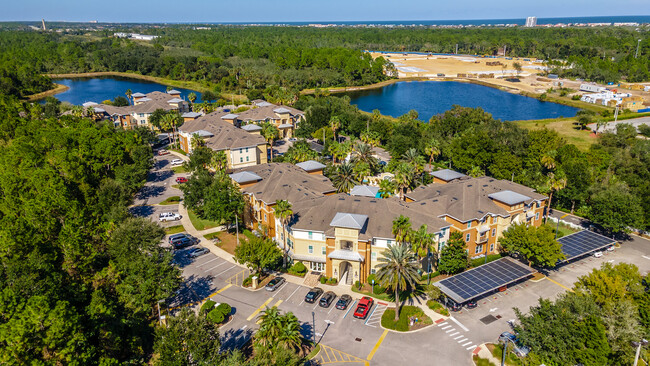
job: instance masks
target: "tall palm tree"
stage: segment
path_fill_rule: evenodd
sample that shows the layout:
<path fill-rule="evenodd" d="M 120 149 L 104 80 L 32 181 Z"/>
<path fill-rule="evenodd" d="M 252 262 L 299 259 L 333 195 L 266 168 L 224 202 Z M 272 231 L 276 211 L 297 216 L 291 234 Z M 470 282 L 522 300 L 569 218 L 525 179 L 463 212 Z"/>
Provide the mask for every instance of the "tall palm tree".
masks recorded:
<path fill-rule="evenodd" d="M 301 330 L 300 323 L 298 319 L 292 312 L 288 312 L 282 317 L 281 324 L 281 328 L 279 333 L 278 342 L 283 348 L 290 350 L 295 350 L 299 348 L 302 343 L 302 339 L 300 331 Z"/>
<path fill-rule="evenodd" d="M 190 143 L 192 150 L 205 146 L 205 144 L 206 144 L 204 139 L 196 134 L 194 136 L 193 134 Z"/>
<path fill-rule="evenodd" d="M 196 93 L 192 92 L 188 94 L 188 99 L 190 102 L 190 103 L 194 104 L 195 100 L 196 102 L 197 97 Z"/>
<path fill-rule="evenodd" d="M 414 169 L 417 174 L 421 174 L 425 162 L 424 159 L 415 148 L 409 148 L 402 156 L 402 161 L 411 165 Z"/>
<path fill-rule="evenodd" d="M 259 329 L 255 335 L 255 342 L 262 347 L 268 347 L 273 344 L 275 344 L 280 336 L 283 321 L 283 317 L 276 306 L 268 308 L 259 315 L 258 320 L 260 320 L 260 325 Z"/>
<path fill-rule="evenodd" d="M 293 215 L 292 206 L 288 201 L 284 200 L 277 200 L 274 208 L 275 216 L 280 219 L 283 227 L 283 268 L 286 268 L 287 264 L 287 235 L 286 228 L 290 219 Z"/>
<path fill-rule="evenodd" d="M 547 169 L 550 170 L 554 170 L 556 166 L 556 161 L 555 159 L 557 154 L 555 150 L 551 150 L 542 156 L 540 161 L 543 166 Z"/>
<path fill-rule="evenodd" d="M 565 176 L 557 174 L 550 172 L 549 175 L 548 185 L 550 190 L 549 199 L 546 211 L 548 217 L 550 210 L 551 203 L 554 192 L 561 190 L 565 188 L 567 184 L 567 179 Z"/>
<path fill-rule="evenodd" d="M 392 233 L 395 237 L 396 241 L 401 244 L 405 244 L 410 239 L 411 225 L 410 220 L 407 216 L 400 215 L 399 217 L 393 220 L 392 229 Z"/>
<path fill-rule="evenodd" d="M 214 151 L 212 155 L 211 161 L 210 163 L 213 168 L 218 171 L 222 171 L 226 169 L 227 168 L 228 158 L 224 151 Z"/>
<path fill-rule="evenodd" d="M 335 187 L 339 193 L 343 192 L 348 193 L 354 186 L 359 184 L 355 177 L 354 166 L 350 163 L 343 163 L 336 168 L 336 170 L 332 176 L 332 182 Z"/>
<path fill-rule="evenodd" d="M 394 195 L 397 188 L 395 182 L 391 180 L 386 179 L 382 179 L 379 183 L 379 188 L 380 188 L 379 192 L 381 198 L 386 198 L 390 197 Z"/>
<path fill-rule="evenodd" d="M 417 261 L 413 252 L 409 246 L 405 244 L 399 244 L 395 245 L 388 245 L 388 248 L 382 252 L 382 256 L 377 260 L 380 262 L 377 267 L 377 277 L 382 286 L 393 289 L 395 296 L 395 321 L 399 321 L 400 303 L 399 293 L 409 288 L 415 288 L 419 277 L 417 271 Z"/>
<path fill-rule="evenodd" d="M 72 115 L 79 118 L 83 117 L 84 113 L 84 110 L 82 106 L 76 105 L 72 107 L 71 111 Z"/>
<path fill-rule="evenodd" d="M 127 99 L 131 105 L 131 101 L 132 91 L 131 89 L 127 89 L 125 93 L 125 94 L 127 97 Z"/>
<path fill-rule="evenodd" d="M 433 164 L 434 160 L 441 152 L 439 145 L 439 142 L 435 138 L 431 138 L 427 143 L 425 147 L 425 151 L 426 153 L 429 157 L 429 164 Z"/>
<path fill-rule="evenodd" d="M 473 167 L 469 170 L 468 175 L 475 178 L 484 176 L 485 174 L 485 172 L 478 166 L 471 166 Z"/>
<path fill-rule="evenodd" d="M 265 122 L 261 127 L 262 127 L 261 134 L 265 139 L 269 145 L 270 147 L 270 154 L 271 162 L 273 159 L 273 141 L 279 137 L 279 132 L 277 128 L 269 122 Z"/>
<path fill-rule="evenodd" d="M 341 125 L 339 117 L 335 116 L 332 116 L 330 119 L 329 123 L 332 130 L 334 136 L 334 140 L 337 141 L 336 136 L 336 132 L 340 127 Z"/>
<path fill-rule="evenodd" d="M 404 163 L 400 163 L 395 169 L 394 174 L 394 180 L 399 189 L 398 192 L 401 199 L 405 199 L 405 195 L 408 189 L 411 185 L 413 181 L 414 177 L 413 171 L 412 167 L 408 164 Z"/>
<path fill-rule="evenodd" d="M 426 256 L 429 251 L 435 251 L 433 244 L 433 235 L 428 232 L 428 228 L 426 224 L 422 224 L 417 231 L 413 231 L 410 235 L 411 239 L 412 250 L 416 253 L 419 259 Z"/>
<path fill-rule="evenodd" d="M 376 164 L 376 160 L 373 155 L 372 147 L 368 144 L 361 142 L 357 142 L 353 148 L 353 155 L 352 159 L 354 163 L 359 162 L 363 162 L 369 164 L 372 168 Z"/>

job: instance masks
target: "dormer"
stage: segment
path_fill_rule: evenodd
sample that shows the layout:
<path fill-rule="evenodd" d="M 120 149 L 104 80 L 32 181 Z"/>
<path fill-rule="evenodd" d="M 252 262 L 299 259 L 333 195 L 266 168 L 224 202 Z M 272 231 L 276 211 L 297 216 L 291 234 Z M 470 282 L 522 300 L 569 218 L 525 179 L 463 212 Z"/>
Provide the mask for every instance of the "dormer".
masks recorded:
<path fill-rule="evenodd" d="M 429 173 L 433 176 L 433 182 L 436 183 L 445 184 L 457 179 L 462 178 L 467 176 L 463 174 L 449 169 L 443 169 Z"/>
<path fill-rule="evenodd" d="M 236 114 L 229 113 L 221 117 L 222 120 L 229 123 L 233 125 L 237 125 L 237 118 L 240 117 Z"/>
<path fill-rule="evenodd" d="M 184 122 L 186 122 L 191 121 L 196 119 L 202 115 L 201 113 L 193 112 L 187 112 L 181 115 L 184 120 Z"/>
<path fill-rule="evenodd" d="M 327 166 L 315 160 L 309 160 L 297 164 L 295 165 L 302 169 L 310 174 L 318 175 L 322 175 L 323 171 L 323 169 Z"/>
<path fill-rule="evenodd" d="M 507 211 L 512 211 L 519 210 L 524 208 L 525 202 L 531 200 L 531 198 L 522 194 L 508 190 L 504 190 L 496 193 L 489 194 L 488 196 L 494 203 L 503 208 Z"/>
<path fill-rule="evenodd" d="M 368 220 L 368 215 L 337 212 L 329 225 L 335 228 L 335 250 L 328 254 L 328 258 L 335 259 L 364 262 L 364 258 L 358 252 L 358 245 L 359 233 L 365 232 Z"/>
<path fill-rule="evenodd" d="M 131 95 L 133 99 L 134 104 L 135 104 L 141 99 L 146 97 L 146 95 L 142 93 L 136 92 Z"/>
<path fill-rule="evenodd" d="M 260 176 L 254 173 L 247 171 L 235 173 L 229 175 L 232 180 L 242 189 L 251 186 L 256 183 L 262 180 Z"/>
<path fill-rule="evenodd" d="M 145 96 L 146 97 L 142 97 L 136 100 L 135 98 L 134 100 L 134 104 L 137 105 L 148 102 L 152 101 L 153 100 L 149 98 Z"/>
<path fill-rule="evenodd" d="M 166 93 L 168 94 L 176 97 L 180 97 L 181 93 L 180 91 L 173 89 L 169 91 Z"/>
<path fill-rule="evenodd" d="M 261 133 L 262 127 L 261 127 L 258 125 L 251 123 L 248 124 L 243 126 L 242 125 L 241 129 L 246 131 L 252 134 L 255 134 L 260 135 Z"/>

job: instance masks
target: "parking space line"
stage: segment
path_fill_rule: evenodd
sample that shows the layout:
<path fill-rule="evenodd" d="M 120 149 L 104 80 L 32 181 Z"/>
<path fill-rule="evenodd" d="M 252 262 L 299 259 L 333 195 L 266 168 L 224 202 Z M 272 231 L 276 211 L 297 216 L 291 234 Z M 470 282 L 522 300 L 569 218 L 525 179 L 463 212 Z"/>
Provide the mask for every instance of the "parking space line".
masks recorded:
<path fill-rule="evenodd" d="M 348 314 L 357 302 L 357 301 L 356 299 L 350 307 L 349 305 L 349 307 L 343 318 L 344 319 L 346 318 Z"/>
<path fill-rule="evenodd" d="M 370 353 L 367 358 L 367 360 L 371 361 L 373 357 L 376 352 L 384 340 L 387 334 L 388 334 L 388 330 L 386 328 L 382 334 Z"/>
<path fill-rule="evenodd" d="M 284 301 L 281 299 L 277 301 L 272 307 L 279 307 L 279 305 Z"/>
<path fill-rule="evenodd" d="M 229 262 L 224 262 L 220 264 L 219 264 L 203 271 L 208 272 L 212 270 L 217 268 L 222 265 L 227 263 Z"/>
<path fill-rule="evenodd" d="M 273 299 L 273 297 L 271 297 L 267 300 L 256 310 L 245 320 L 250 321 L 266 307 Z"/>
<path fill-rule="evenodd" d="M 236 265 L 233 265 L 233 266 L 215 275 L 216 276 L 218 276 L 236 267 Z"/>
<path fill-rule="evenodd" d="M 302 286 L 298 286 L 291 295 L 288 295 L 290 296 L 286 298 L 285 301 L 288 301 L 301 287 Z"/>
<path fill-rule="evenodd" d="M 208 261 L 206 261 L 206 262 L 199 265 L 196 267 L 200 267 L 207 264 L 219 259 L 221 258 L 218 257 L 216 257 Z"/>
<path fill-rule="evenodd" d="M 210 298 L 217 295 L 218 294 L 224 291 L 232 286 L 233 285 L 229 284 L 219 290 L 210 295 L 208 298 Z"/>
<path fill-rule="evenodd" d="M 567 290 L 568 291 L 572 292 L 574 291 L 570 288 L 554 280 L 547 276 L 546 279 L 555 284 Z"/>

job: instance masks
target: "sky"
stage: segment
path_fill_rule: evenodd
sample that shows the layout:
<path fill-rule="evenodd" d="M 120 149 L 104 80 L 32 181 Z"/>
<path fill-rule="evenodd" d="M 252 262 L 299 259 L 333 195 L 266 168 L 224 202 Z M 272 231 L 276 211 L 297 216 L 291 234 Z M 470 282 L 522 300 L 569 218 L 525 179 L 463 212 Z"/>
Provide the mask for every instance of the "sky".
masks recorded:
<path fill-rule="evenodd" d="M 413 20 L 515 19 L 534 15 L 539 18 L 550 17 L 607 16 L 618 15 L 650 15 L 650 0 L 545 0 L 541 1 L 523 0 L 401 0 L 213 0 L 194 1 L 190 0 L 114 0 L 108 1 L 82 0 L 6 0 L 2 6 L 0 21 L 23 21 L 43 19 L 53 21 L 146 22 L 198 23 L 203 22 L 295 22 Z"/>

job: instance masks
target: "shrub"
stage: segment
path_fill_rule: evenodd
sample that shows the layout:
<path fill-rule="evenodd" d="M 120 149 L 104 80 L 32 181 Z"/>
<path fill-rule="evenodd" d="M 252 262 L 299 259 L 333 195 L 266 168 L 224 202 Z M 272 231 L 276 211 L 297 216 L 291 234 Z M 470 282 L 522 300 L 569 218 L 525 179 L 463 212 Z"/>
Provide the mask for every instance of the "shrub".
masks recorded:
<path fill-rule="evenodd" d="M 320 283 L 323 284 L 327 283 L 328 279 L 327 277 L 323 276 L 321 276 L 320 279 Z"/>
<path fill-rule="evenodd" d="M 252 285 L 252 276 L 253 276 L 252 274 L 243 280 L 242 286 L 244 287 L 248 287 Z"/>
<path fill-rule="evenodd" d="M 201 306 L 199 314 L 205 314 L 209 312 L 214 307 L 216 303 L 213 301 L 209 299 Z"/>
<path fill-rule="evenodd" d="M 331 285 L 336 285 L 337 283 L 337 279 L 333 277 L 329 279 L 327 283 Z"/>
<path fill-rule="evenodd" d="M 436 301 L 432 300 L 428 300 L 427 302 L 427 306 L 432 310 L 440 314 L 445 316 L 449 316 L 449 312 L 443 305 Z"/>
<path fill-rule="evenodd" d="M 230 305 L 226 303 L 220 303 L 215 309 L 219 311 L 226 317 L 231 314 L 232 309 Z"/>
<path fill-rule="evenodd" d="M 428 273 L 424 273 L 421 277 L 421 281 L 427 281 L 429 279 L 429 275 Z M 441 272 L 437 271 L 430 274 L 430 278 L 432 278 L 432 279 L 440 275 L 440 273 Z"/>
<path fill-rule="evenodd" d="M 371 274 L 367 277 L 367 281 L 365 281 L 369 284 L 372 284 L 372 280 L 376 280 L 374 281 L 377 282 L 376 276 L 375 274 Z"/>
<path fill-rule="evenodd" d="M 426 293 L 429 298 L 433 300 L 439 299 L 442 295 L 442 293 L 439 288 L 433 285 L 429 285 L 426 290 Z"/>
<path fill-rule="evenodd" d="M 298 273 L 305 273 L 307 272 L 307 268 L 305 266 L 302 262 L 297 262 L 291 267 Z"/>
<path fill-rule="evenodd" d="M 355 280 L 354 286 L 358 288 L 359 289 L 361 289 L 361 282 L 357 280 L 356 282 Z"/>
<path fill-rule="evenodd" d="M 372 290 L 373 294 L 378 295 L 383 294 L 386 290 L 385 288 L 380 286 L 376 284 Z"/>
<path fill-rule="evenodd" d="M 207 318 L 207 319 L 216 324 L 222 323 L 224 321 L 225 317 L 223 313 L 217 309 L 215 308 L 208 313 Z"/>

